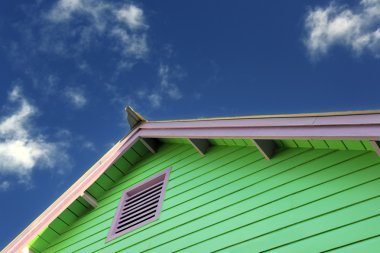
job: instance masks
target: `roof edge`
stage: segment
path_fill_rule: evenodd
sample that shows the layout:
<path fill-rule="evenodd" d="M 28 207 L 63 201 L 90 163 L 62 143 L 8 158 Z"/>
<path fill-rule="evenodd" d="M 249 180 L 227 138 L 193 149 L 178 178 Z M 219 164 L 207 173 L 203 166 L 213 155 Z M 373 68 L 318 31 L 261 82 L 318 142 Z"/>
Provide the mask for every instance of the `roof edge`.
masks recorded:
<path fill-rule="evenodd" d="M 184 122 L 203 121 L 224 120 L 247 119 L 256 119 L 279 118 L 291 118 L 314 117 L 322 117 L 339 116 L 362 115 L 376 114 L 380 114 L 380 109 L 374 109 L 372 110 L 343 111 L 333 112 L 311 113 L 288 114 L 284 114 L 262 115 L 255 115 L 241 116 L 221 117 L 199 118 L 187 119 L 165 120 L 146 120 L 146 122 L 154 123 L 177 122 Z"/>

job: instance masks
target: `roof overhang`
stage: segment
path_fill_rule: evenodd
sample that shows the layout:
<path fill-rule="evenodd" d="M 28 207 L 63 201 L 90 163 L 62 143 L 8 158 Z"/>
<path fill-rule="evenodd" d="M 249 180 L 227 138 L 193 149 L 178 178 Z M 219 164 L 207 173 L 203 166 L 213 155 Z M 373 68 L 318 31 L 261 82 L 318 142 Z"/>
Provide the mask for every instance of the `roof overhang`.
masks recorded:
<path fill-rule="evenodd" d="M 227 138 L 248 138 L 257 140 L 264 139 L 268 140 L 277 139 L 328 139 L 351 140 L 363 140 L 380 141 L 380 111 L 365 113 L 357 113 L 338 115 L 291 116 L 287 117 L 280 116 L 276 117 L 248 118 L 244 117 L 236 118 L 229 118 L 198 120 L 176 121 L 168 121 L 154 122 L 150 121 L 142 122 L 125 137 L 116 144 L 60 197 L 3 250 L 4 253 L 11 252 L 21 252 L 22 249 L 74 201 L 79 197 L 120 157 L 141 138 L 192 138 L 196 139 Z"/>

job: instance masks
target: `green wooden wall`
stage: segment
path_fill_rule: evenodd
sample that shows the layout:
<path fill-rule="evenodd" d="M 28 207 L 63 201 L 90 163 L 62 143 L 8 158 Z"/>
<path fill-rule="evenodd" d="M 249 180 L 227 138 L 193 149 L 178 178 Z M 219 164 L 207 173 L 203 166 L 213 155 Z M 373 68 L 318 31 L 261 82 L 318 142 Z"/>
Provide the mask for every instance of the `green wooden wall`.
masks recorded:
<path fill-rule="evenodd" d="M 50 243 L 45 252 L 198 252 L 324 252 L 376 252 L 380 247 L 380 160 L 374 152 L 366 150 L 352 150 L 291 148 L 281 151 L 270 161 L 264 160 L 256 148 L 249 146 L 213 146 L 203 158 L 189 145 L 166 143 L 162 146 L 157 154 L 149 156 L 130 167 L 127 173 L 109 189 L 98 197 L 98 207 L 88 212 L 72 224 L 67 231 L 62 233 Z M 163 170 L 171 165 L 172 169 L 160 219 L 106 243 L 106 237 L 123 190 Z"/>

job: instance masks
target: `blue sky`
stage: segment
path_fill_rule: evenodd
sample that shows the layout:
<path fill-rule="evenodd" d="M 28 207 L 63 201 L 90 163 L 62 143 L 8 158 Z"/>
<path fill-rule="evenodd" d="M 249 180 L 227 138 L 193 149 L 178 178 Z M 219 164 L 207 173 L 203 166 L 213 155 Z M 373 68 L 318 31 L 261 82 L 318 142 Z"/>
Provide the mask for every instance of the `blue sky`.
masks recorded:
<path fill-rule="evenodd" d="M 131 105 L 148 119 L 168 119 L 225 116 L 380 109 L 380 0 L 344 1 L 176 1 L 134 1 L 76 0 L 0 1 L 0 202 L 0 249 L 5 246 L 109 149 L 114 143 L 129 131 L 124 111 L 125 105 Z"/>

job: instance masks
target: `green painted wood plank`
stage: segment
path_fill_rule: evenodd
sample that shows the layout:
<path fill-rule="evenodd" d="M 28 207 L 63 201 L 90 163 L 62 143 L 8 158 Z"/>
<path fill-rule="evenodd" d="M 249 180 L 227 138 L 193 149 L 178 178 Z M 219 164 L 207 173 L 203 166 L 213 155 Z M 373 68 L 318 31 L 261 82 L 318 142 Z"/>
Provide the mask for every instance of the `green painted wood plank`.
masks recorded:
<path fill-rule="evenodd" d="M 377 252 L 380 247 L 380 235 L 376 235 L 376 236 L 371 237 L 358 241 L 357 242 L 358 238 L 354 238 L 352 239 L 356 242 L 348 241 L 350 242 L 346 245 L 341 246 L 338 248 L 330 249 L 324 252 L 343 253 L 348 253 L 369 252 Z M 361 231 L 357 231 L 358 234 L 361 234 Z M 374 219 L 369 220 L 372 222 L 373 220 Z"/>
<path fill-rule="evenodd" d="M 130 169 L 131 169 L 133 165 L 122 156 L 122 157 L 119 158 L 114 164 L 115 168 L 116 167 L 125 174 L 127 174 L 129 170 Z"/>
<path fill-rule="evenodd" d="M 36 238 L 35 238 L 30 242 L 28 246 L 32 248 L 35 252 L 41 252 L 41 250 L 45 249 L 49 246 L 49 242 L 45 241 L 44 239 L 39 236 L 41 235 L 37 235 Z M 43 232 L 42 230 L 41 234 Z"/>
<path fill-rule="evenodd" d="M 247 146 L 246 142 L 242 139 L 233 139 L 233 140 L 235 143 L 235 145 L 240 146 Z"/>
<path fill-rule="evenodd" d="M 86 191 L 92 195 L 95 199 L 99 199 L 105 192 L 104 188 L 103 188 L 96 182 L 92 184 Z"/>
<path fill-rule="evenodd" d="M 313 148 L 318 149 L 326 149 L 330 148 L 328 146 L 324 140 L 310 140 L 311 144 L 312 144 Z"/>
<path fill-rule="evenodd" d="M 34 253 L 40 253 L 42 252 L 38 250 L 38 249 L 31 246 L 29 246 L 29 249 Z M 47 248 L 45 247 L 40 244 L 39 243 L 41 249 L 42 248 Z"/>
<path fill-rule="evenodd" d="M 43 232 L 39 234 L 40 237 L 47 242 L 50 243 L 53 241 L 57 238 L 58 238 L 59 234 L 52 229 L 53 228 L 47 227 Z"/>
<path fill-rule="evenodd" d="M 281 140 L 282 146 L 289 148 L 296 148 L 298 147 L 296 143 L 292 140 Z"/>
<path fill-rule="evenodd" d="M 105 172 L 107 176 L 115 182 L 118 182 L 124 175 L 122 171 L 115 166 L 112 166 Z"/>
<path fill-rule="evenodd" d="M 366 149 L 363 145 L 361 141 L 355 140 L 345 140 L 343 141 L 348 150 L 366 150 Z"/>
<path fill-rule="evenodd" d="M 138 141 L 133 145 L 133 149 L 142 157 L 147 154 L 150 153 L 150 152 L 140 140 Z"/>
<path fill-rule="evenodd" d="M 49 246 L 49 243 L 42 238 L 38 235 L 35 239 L 30 242 L 29 245 L 28 245 L 31 250 L 33 250 L 33 252 L 38 253 L 45 249 Z"/>
<path fill-rule="evenodd" d="M 344 150 L 348 150 L 347 149 L 341 140 L 326 140 L 326 142 L 330 149 Z"/>
<path fill-rule="evenodd" d="M 76 216 L 73 212 L 68 209 L 64 210 L 59 216 L 59 218 L 63 220 L 66 224 L 70 224 L 69 225 L 74 223 L 78 218 L 78 216 Z"/>
<path fill-rule="evenodd" d="M 380 202 L 380 197 L 373 200 L 361 203 L 338 210 L 327 213 L 319 217 L 296 224 L 278 231 L 277 233 L 272 233 L 253 240 L 228 248 L 229 251 L 236 252 L 248 252 L 247 250 L 254 248 L 256 250 L 261 251 L 268 250 L 268 246 L 274 247 L 283 244 L 289 243 L 289 239 L 294 240 L 298 240 L 322 233 L 341 226 L 346 226 L 354 222 L 359 222 L 372 216 L 380 214 L 380 210 L 378 209 Z M 325 236 L 325 241 L 319 241 L 319 243 L 312 243 L 308 240 L 303 240 L 301 244 L 293 244 L 286 248 L 284 246 L 281 250 L 277 250 L 274 252 L 299 252 L 306 248 L 314 247 L 315 252 L 319 252 L 327 246 L 330 246 L 342 241 L 346 237 L 328 237 L 330 238 L 334 238 L 330 244 Z M 378 228 L 368 227 L 370 222 L 366 222 L 366 226 L 361 228 L 366 228 L 373 233 L 375 230 L 378 234 Z M 374 224 L 380 225 L 379 221 Z M 273 238 L 277 235 L 276 239 Z"/>
<path fill-rule="evenodd" d="M 233 140 L 231 139 L 223 139 L 223 140 L 226 144 L 228 146 L 235 146 L 235 144 Z"/>
<path fill-rule="evenodd" d="M 222 146 L 226 146 L 228 144 L 223 140 L 225 139 L 214 139 L 217 144 L 218 145 Z"/>
<path fill-rule="evenodd" d="M 96 181 L 96 182 L 101 188 L 105 190 L 109 190 L 114 184 L 115 182 L 106 174 L 108 173 L 105 173 L 99 177 Z"/>
<path fill-rule="evenodd" d="M 86 208 L 86 210 L 92 209 L 92 207 L 84 198 L 80 197 L 77 199 L 78 202 Z"/>
<path fill-rule="evenodd" d="M 166 143 L 177 144 L 184 144 L 184 143 L 183 139 L 177 138 L 160 138 L 159 140 L 162 142 Z"/>
<path fill-rule="evenodd" d="M 256 147 L 252 140 L 250 139 L 244 139 L 244 140 L 247 145 L 247 146 Z"/>
<path fill-rule="evenodd" d="M 130 150 L 127 150 L 123 156 L 124 158 L 132 164 L 136 164 L 137 162 L 141 160 L 141 156 L 135 151 L 132 149 L 128 149 Z"/>
<path fill-rule="evenodd" d="M 86 213 L 88 209 L 82 204 L 77 200 L 73 202 L 69 207 L 69 209 L 79 217 L 80 217 L 85 213 Z"/>
<path fill-rule="evenodd" d="M 294 140 L 295 143 L 296 141 L 297 146 L 301 148 L 311 148 L 313 147 L 309 141 L 307 140 Z"/>
<path fill-rule="evenodd" d="M 67 224 L 63 221 L 60 219 L 58 218 L 54 220 L 49 226 L 50 227 L 56 232 L 59 234 L 61 234 L 65 232 L 69 227 L 68 224 Z"/>
<path fill-rule="evenodd" d="M 370 141 L 362 141 L 362 143 L 366 148 L 368 151 L 373 151 L 373 147 L 372 146 L 369 142 Z"/>

